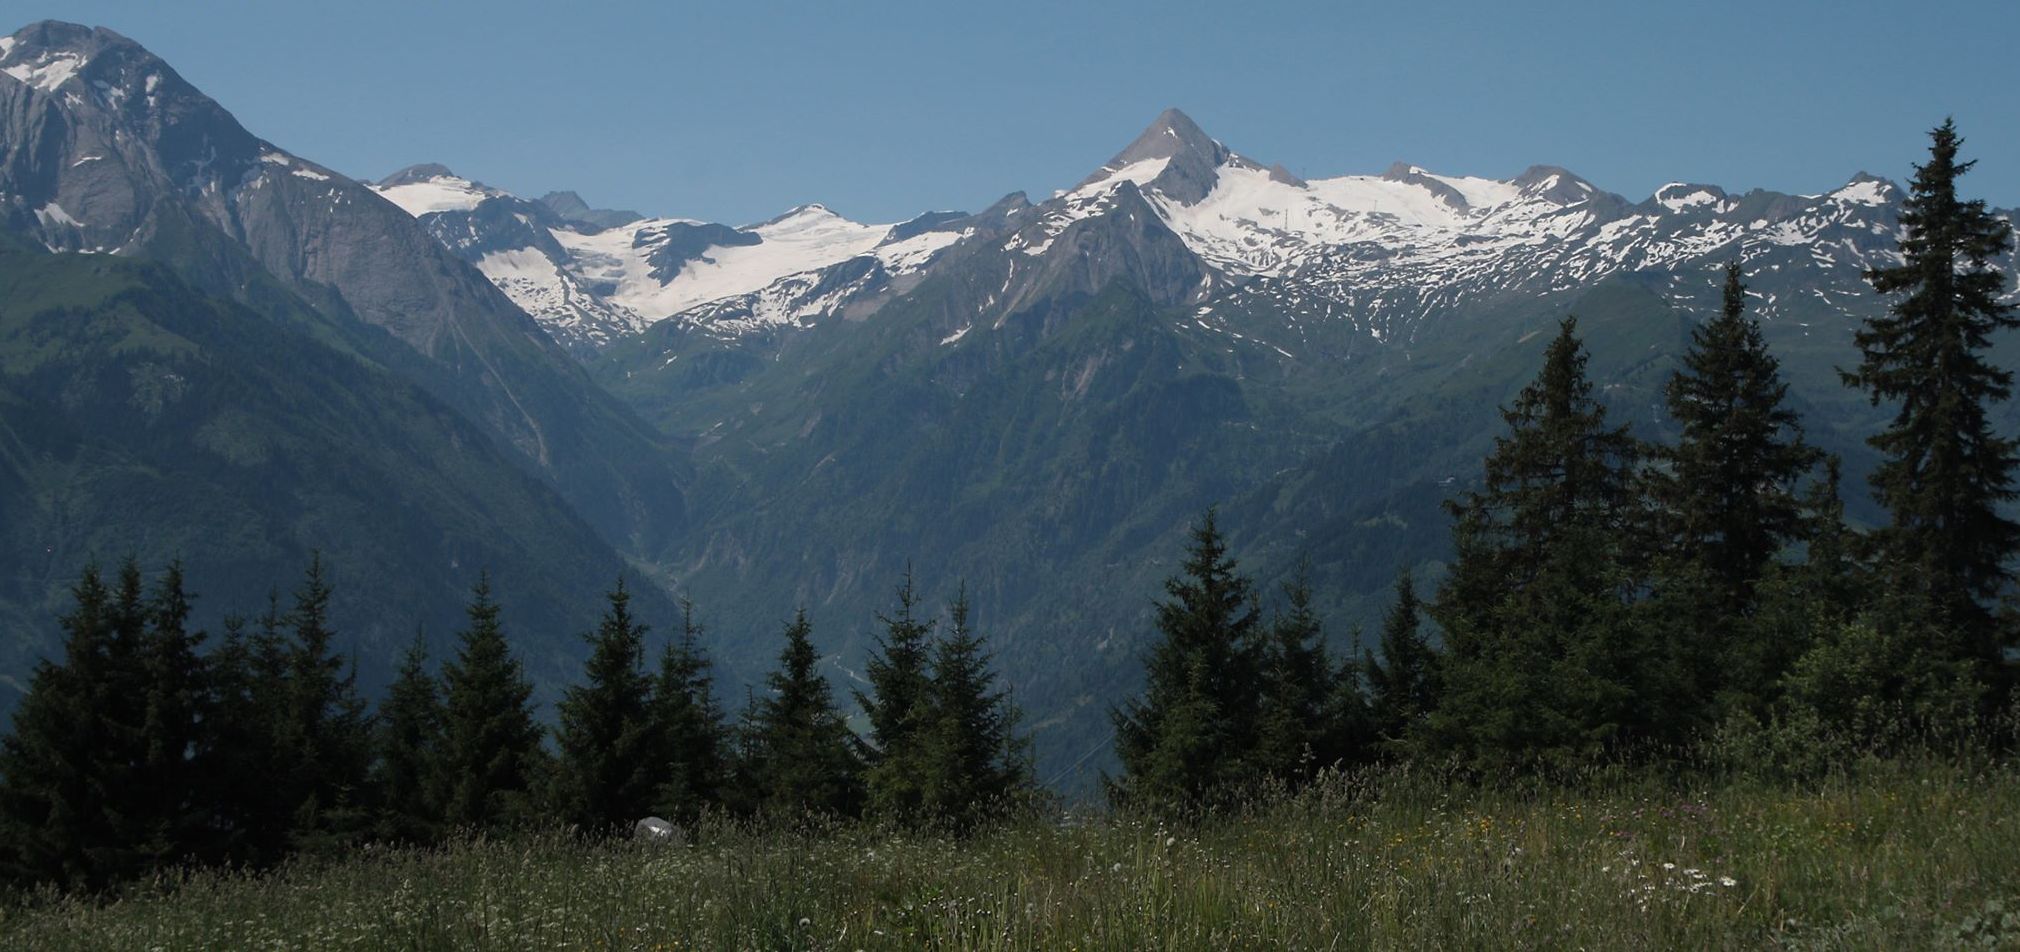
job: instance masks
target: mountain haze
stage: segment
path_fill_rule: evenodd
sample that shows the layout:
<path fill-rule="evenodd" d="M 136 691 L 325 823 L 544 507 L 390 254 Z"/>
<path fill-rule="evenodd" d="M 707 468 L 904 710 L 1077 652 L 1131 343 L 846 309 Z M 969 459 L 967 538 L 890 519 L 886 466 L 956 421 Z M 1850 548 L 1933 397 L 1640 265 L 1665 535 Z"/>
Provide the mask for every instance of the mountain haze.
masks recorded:
<path fill-rule="evenodd" d="M 859 223 L 816 203 L 743 225 L 596 207 L 574 191 L 524 198 L 426 163 L 363 184 L 256 137 L 144 49 L 109 31 L 42 22 L 0 41 L 0 213 L 15 244 L 0 259 L 0 360 L 0 495 L 23 583 L 0 594 L 17 624 L 45 633 L 64 577 L 85 555 L 116 556 L 121 539 L 156 560 L 178 553 L 213 571 L 234 603 L 318 544 L 398 605 L 370 618 L 369 651 L 399 640 L 398 612 L 464 587 L 483 564 L 530 606 L 518 642 L 548 692 L 575 676 L 575 635 L 597 590 L 624 567 L 697 599 L 734 701 L 777 654 L 779 622 L 806 607 L 833 678 L 852 678 L 907 567 L 930 603 L 965 587 L 1036 740 L 1041 780 L 1083 791 L 1107 763 L 1108 707 L 1135 689 L 1160 581 L 1174 571 L 1187 525 L 1211 504 L 1268 593 L 1307 557 L 1336 646 L 1378 617 L 1399 568 L 1437 578 L 1449 548 L 1442 500 L 1472 484 L 1501 421 L 1495 410 L 1529 379 L 1559 319 L 1575 313 L 1611 414 L 1650 438 L 1668 432 L 1661 391 L 1696 322 L 1716 308 L 1723 264 L 1737 258 L 1812 441 L 1846 457 L 1851 512 L 1874 515 L 1861 487 L 1879 409 L 1839 383 L 1858 323 L 1882 309 L 1863 270 L 1898 262 L 1900 187 L 1864 173 L 1814 196 L 1672 183 L 1639 200 L 1610 193 L 1561 166 L 1536 165 L 1506 179 L 1449 175 L 1400 161 L 1378 173 L 1304 178 L 1222 143 L 1172 108 L 1075 184 L 1040 199 L 1014 192 L 981 211 L 929 211 L 903 222 Z M 0 674 L 16 675 L 46 643 L 28 638 L 0 654 Z M 670 624 L 657 588 L 645 615 Z M 452 601 L 428 623 L 454 625 Z"/>

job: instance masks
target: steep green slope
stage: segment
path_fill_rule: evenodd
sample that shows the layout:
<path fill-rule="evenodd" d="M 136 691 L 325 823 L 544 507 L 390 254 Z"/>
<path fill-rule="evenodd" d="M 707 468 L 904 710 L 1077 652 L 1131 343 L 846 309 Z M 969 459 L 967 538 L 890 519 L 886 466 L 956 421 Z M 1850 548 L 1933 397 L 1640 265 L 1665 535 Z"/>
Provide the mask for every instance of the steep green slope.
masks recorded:
<path fill-rule="evenodd" d="M 625 568 L 621 559 L 549 488 L 505 456 L 485 433 L 419 388 L 385 369 L 312 340 L 299 328 L 319 326 L 306 305 L 276 296 L 264 314 L 196 292 L 159 265 L 104 256 L 54 255 L 12 246 L 0 249 L 0 622 L 0 670 L 20 681 L 34 656 L 53 647 L 53 617 L 75 572 L 88 560 L 111 562 L 133 553 L 150 569 L 181 557 L 207 620 L 262 608 L 269 585 L 291 589 L 312 548 L 323 550 L 337 587 L 336 617 L 370 685 L 420 624 L 442 645 L 457 627 L 467 587 L 488 567 L 528 667 L 547 693 L 575 678 L 579 633 L 593 621 L 598 594 Z M 642 589 L 647 617 L 667 618 L 665 601 Z M 15 690 L 0 690 L 0 705 L 11 707 Z"/>

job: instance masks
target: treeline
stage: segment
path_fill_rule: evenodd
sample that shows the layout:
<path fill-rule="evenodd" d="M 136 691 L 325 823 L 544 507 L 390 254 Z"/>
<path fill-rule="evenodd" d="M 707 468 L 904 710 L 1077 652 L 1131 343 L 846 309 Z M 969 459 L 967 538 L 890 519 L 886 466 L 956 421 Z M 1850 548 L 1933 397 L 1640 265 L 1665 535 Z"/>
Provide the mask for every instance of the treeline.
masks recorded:
<path fill-rule="evenodd" d="M 922 616 L 909 576 L 900 588 L 860 703 L 871 723 L 866 739 L 851 730 L 820 671 L 804 613 L 786 625 L 779 667 L 734 723 L 718 703 L 693 604 L 683 601 L 679 628 L 648 664 L 649 627 L 634 616 L 621 579 L 592 633 L 583 682 L 565 690 L 551 733 L 536 720 L 531 692 L 486 579 L 475 585 L 453 656 L 434 670 L 418 634 L 376 712 L 360 697 L 350 665 L 336 653 L 328 612 L 331 588 L 319 556 L 310 565 L 285 612 L 275 597 L 257 618 L 230 618 L 216 643 L 189 626 L 193 596 L 176 564 L 149 583 L 131 559 L 109 581 L 92 566 L 75 586 L 60 658 L 41 663 L 0 747 L 0 885 L 98 891 L 164 868 L 191 865 L 267 866 L 293 854 L 329 854 L 368 843 L 431 845 L 452 835 L 570 825 L 589 835 L 613 835 L 650 814 L 690 823 L 706 813 L 790 822 L 812 815 L 863 817 L 960 831 L 1030 802 L 1035 795 L 1026 749 L 962 594 L 949 608 L 950 626 Z"/>
<path fill-rule="evenodd" d="M 1279 616 L 1263 620 L 1251 582 L 1239 574 L 1211 514 L 1196 528 L 1184 572 L 1169 584 L 1143 696 L 1113 712 L 1122 774 L 1108 783 L 1112 801 L 1157 807 L 1210 805 L 1266 777 L 1296 784 L 1324 766 L 1416 757 L 1457 763 L 1489 776 L 1646 758 L 1718 742 L 1772 760 L 1955 741 L 1990 725 L 2012 699 L 2014 619 L 2006 604 L 2020 529 L 2002 510 L 2012 499 L 2016 441 L 1992 433 L 1986 408 L 2009 397 L 2012 375 L 1985 360 L 1992 333 L 2020 325 L 1993 260 L 2011 247 L 2011 226 L 1957 194 L 1959 136 L 1950 122 L 1936 129 L 1902 214 L 1902 262 L 1867 274 L 1892 307 L 1857 332 L 1861 361 L 1843 380 L 1897 411 L 1871 443 L 1884 458 L 1870 480 L 1891 521 L 1864 533 L 1844 521 L 1837 462 L 1808 445 L 1758 321 L 1749 316 L 1740 263 L 1728 266 L 1721 313 L 1698 327 L 1665 396 L 1677 440 L 1651 445 L 1610 424 L 1593 391 L 1574 318 L 1563 321 L 1537 376 L 1508 406 L 1480 488 L 1449 501 L 1455 557 L 1434 599 L 1420 606 L 1410 576 L 1401 576 L 1377 657 L 1330 659 L 1302 583 L 1292 583 Z M 1421 628 L 1428 617 L 1443 636 L 1433 641 Z"/>

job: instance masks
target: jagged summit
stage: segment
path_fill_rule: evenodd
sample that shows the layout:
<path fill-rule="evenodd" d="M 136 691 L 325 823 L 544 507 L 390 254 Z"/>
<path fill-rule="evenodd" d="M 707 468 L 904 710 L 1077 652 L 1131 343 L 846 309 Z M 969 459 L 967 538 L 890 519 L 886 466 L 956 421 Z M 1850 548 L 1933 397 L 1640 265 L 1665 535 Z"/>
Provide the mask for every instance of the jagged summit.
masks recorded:
<path fill-rule="evenodd" d="M 423 163 L 408 166 L 385 177 L 375 183 L 378 188 L 388 188 L 442 179 L 456 179 L 461 178 L 444 165 L 436 163 Z"/>
<path fill-rule="evenodd" d="M 1206 134 L 1191 118 L 1176 108 L 1165 109 L 1133 142 L 1075 188 L 1084 188 L 1121 174 L 1184 204 L 1195 204 L 1210 194 L 1217 179 L 1217 168 L 1234 157 L 1226 147 Z"/>

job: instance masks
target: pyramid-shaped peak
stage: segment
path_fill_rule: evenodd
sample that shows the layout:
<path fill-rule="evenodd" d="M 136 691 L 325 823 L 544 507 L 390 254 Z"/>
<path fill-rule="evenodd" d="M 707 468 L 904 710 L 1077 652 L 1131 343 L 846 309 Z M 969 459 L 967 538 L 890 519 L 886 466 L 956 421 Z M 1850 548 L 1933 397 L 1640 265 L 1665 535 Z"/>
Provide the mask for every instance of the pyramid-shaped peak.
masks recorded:
<path fill-rule="evenodd" d="M 1192 119 L 1175 107 L 1164 111 L 1132 142 L 1100 169 L 1081 182 L 1076 190 L 1105 182 L 1127 180 L 1162 193 L 1185 204 L 1197 203 L 1210 192 L 1217 178 L 1217 169 L 1233 157 L 1232 153 L 1205 133 Z"/>
<path fill-rule="evenodd" d="M 1168 108 L 1161 113 L 1133 142 L 1117 155 L 1111 165 L 1126 165 L 1132 163 L 1191 154 L 1217 162 L 1227 151 L 1210 137 L 1188 116 L 1177 108 Z"/>

